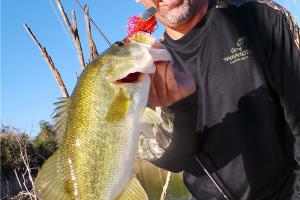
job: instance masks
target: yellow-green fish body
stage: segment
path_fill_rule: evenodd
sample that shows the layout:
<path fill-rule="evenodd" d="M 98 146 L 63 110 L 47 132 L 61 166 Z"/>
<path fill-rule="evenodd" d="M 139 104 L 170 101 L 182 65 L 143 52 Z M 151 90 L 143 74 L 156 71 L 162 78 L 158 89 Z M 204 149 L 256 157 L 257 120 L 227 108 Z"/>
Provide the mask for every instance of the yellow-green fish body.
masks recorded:
<path fill-rule="evenodd" d="M 131 42 L 125 45 L 116 44 L 112 46 L 84 69 L 70 98 L 59 101 L 56 115 L 60 146 L 53 156 L 48 159 L 39 173 L 35 183 L 39 199 L 68 199 L 81 200 L 88 199 L 109 200 L 118 198 L 123 199 L 147 199 L 142 189 L 136 180 L 129 181 L 132 175 L 132 170 L 139 134 L 139 121 L 147 103 L 150 84 L 150 79 L 148 73 L 154 73 L 153 59 L 149 53 L 149 46 L 154 40 L 150 35 L 142 34 L 135 38 L 143 43 Z M 137 73 L 127 81 L 117 81 L 132 73 Z M 128 194 L 121 194 L 125 187 L 130 181 Z"/>

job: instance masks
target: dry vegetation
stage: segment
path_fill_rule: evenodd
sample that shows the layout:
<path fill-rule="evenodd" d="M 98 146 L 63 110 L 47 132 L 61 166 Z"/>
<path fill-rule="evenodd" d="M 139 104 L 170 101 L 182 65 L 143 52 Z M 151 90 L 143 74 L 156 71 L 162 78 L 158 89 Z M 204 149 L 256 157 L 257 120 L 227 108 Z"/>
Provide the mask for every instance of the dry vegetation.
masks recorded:
<path fill-rule="evenodd" d="M 48 122 L 42 121 L 40 123 L 40 132 L 36 138 L 32 139 L 25 133 L 9 126 L 1 125 L 1 132 L 0 136 L 1 148 L 1 199 L 36 199 L 35 196 L 33 181 L 39 169 L 44 162 L 56 149 L 55 133 L 52 130 L 52 126 Z"/>

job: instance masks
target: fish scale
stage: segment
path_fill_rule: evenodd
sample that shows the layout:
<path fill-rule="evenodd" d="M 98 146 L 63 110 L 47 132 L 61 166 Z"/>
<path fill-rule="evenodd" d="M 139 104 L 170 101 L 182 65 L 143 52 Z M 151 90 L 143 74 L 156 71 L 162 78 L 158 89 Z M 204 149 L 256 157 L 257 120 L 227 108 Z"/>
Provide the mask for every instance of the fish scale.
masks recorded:
<path fill-rule="evenodd" d="M 35 181 L 38 195 L 40 199 L 57 199 L 86 200 L 90 199 L 109 200 L 119 197 L 124 193 L 124 199 L 134 200 L 139 199 L 147 199 L 146 194 L 137 180 L 130 181 L 138 141 L 140 117 L 146 106 L 150 84 L 149 72 L 154 73 L 153 61 L 148 51 L 149 47 L 144 44 L 135 43 L 122 46 L 114 45 L 85 68 L 81 75 L 69 100 L 64 99 L 58 105 L 60 114 L 56 117 L 59 122 L 58 130 L 59 134 L 59 149 L 44 164 Z M 116 81 L 138 70 L 145 73 L 141 78 L 132 83 L 122 84 Z M 143 33 L 139 38 L 148 42 L 151 41 L 151 36 Z M 65 112 L 61 111 L 65 105 Z"/>
<path fill-rule="evenodd" d="M 101 102 L 101 98 L 95 99 L 94 95 L 89 94 L 96 94 L 100 91 L 92 91 L 92 89 L 99 88 L 88 85 L 83 82 L 84 87 L 80 87 L 86 91 L 79 93 L 92 98 L 86 100 L 86 102 L 82 101 L 85 107 L 89 107 L 90 108 L 87 112 L 85 121 L 87 121 L 85 132 L 86 133 L 90 134 L 90 136 L 85 137 L 85 134 L 80 133 L 83 141 L 87 138 L 86 142 L 82 142 L 81 151 L 81 159 L 77 159 L 82 162 L 78 164 L 79 168 L 77 173 L 80 180 L 85 180 L 82 182 L 80 182 L 81 187 L 80 195 L 81 199 L 89 199 L 104 196 L 101 194 L 104 190 L 95 183 L 99 182 L 95 178 L 99 176 L 101 173 L 94 169 L 103 169 L 98 166 L 102 164 L 96 161 L 104 161 L 104 158 L 97 158 L 97 152 L 100 153 L 102 149 L 107 149 L 102 143 L 107 141 L 104 137 L 106 134 L 99 129 L 103 127 L 103 123 L 101 124 L 102 119 L 98 120 L 96 116 L 102 116 L 95 112 L 96 108 L 103 105 L 106 102 Z M 101 82 L 95 81 L 94 82 L 93 77 L 87 77 L 85 80 L 93 82 L 96 84 L 101 84 Z M 103 178 L 107 176 L 100 176 L 102 180 L 109 181 Z M 87 164 L 94 160 L 93 165 Z M 97 75 L 97 71 L 101 69 L 98 67 L 95 73 Z M 96 194 L 90 191 L 99 191 Z M 98 138 L 97 133 L 101 133 Z M 101 188 L 97 190 L 93 188 Z M 97 79 L 101 80 L 100 78 Z M 105 154 L 105 152 L 102 153 Z"/>

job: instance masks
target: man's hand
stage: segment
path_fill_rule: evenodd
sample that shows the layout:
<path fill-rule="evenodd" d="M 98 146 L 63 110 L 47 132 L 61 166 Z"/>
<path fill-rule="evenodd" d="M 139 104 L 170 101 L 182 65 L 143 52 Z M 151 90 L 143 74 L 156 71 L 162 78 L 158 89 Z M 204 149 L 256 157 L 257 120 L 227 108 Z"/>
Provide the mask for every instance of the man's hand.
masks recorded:
<path fill-rule="evenodd" d="M 163 51 L 164 53 L 167 51 L 161 43 L 155 43 L 150 51 L 150 53 L 155 61 L 156 69 L 155 73 L 150 75 L 151 79 L 151 84 L 148 102 L 149 105 L 154 107 L 159 106 L 167 107 L 180 100 L 190 95 L 196 91 L 196 87 L 195 82 L 192 77 L 188 75 L 173 68 L 173 64 L 170 58 L 170 55 L 168 54 L 169 57 L 163 55 Z"/>

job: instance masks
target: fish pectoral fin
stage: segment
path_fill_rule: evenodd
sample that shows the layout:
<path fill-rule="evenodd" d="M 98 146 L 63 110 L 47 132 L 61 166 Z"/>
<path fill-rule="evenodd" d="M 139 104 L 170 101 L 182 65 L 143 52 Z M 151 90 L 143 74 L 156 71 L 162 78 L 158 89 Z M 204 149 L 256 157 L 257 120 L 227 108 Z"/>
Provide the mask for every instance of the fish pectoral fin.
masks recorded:
<path fill-rule="evenodd" d="M 66 193 L 62 184 L 58 177 L 57 169 L 58 155 L 58 151 L 56 151 L 43 165 L 41 170 L 39 171 L 37 176 L 34 182 L 35 187 L 38 198 L 44 200 L 51 200 L 55 199 L 64 200 L 71 199 L 67 193 Z"/>
<path fill-rule="evenodd" d="M 114 98 L 109 108 L 105 118 L 108 122 L 113 123 L 118 122 L 125 119 L 127 113 L 131 102 L 130 98 L 124 88 L 120 87 L 119 91 Z"/>
<path fill-rule="evenodd" d="M 146 107 L 142 116 L 140 122 L 144 123 L 155 124 L 153 123 L 158 123 L 158 124 L 163 122 L 163 121 L 159 112 L 147 107 Z"/>
<path fill-rule="evenodd" d="M 148 197 L 145 191 L 136 177 L 132 177 L 128 184 L 126 186 L 123 190 L 118 196 L 115 200 L 148 200 Z"/>
<path fill-rule="evenodd" d="M 141 134 L 145 137 L 151 139 L 155 139 L 156 137 L 153 129 L 153 125 L 148 123 L 141 123 Z"/>
<path fill-rule="evenodd" d="M 163 121 L 161 117 L 160 113 L 157 109 L 156 111 L 150 108 L 146 107 L 140 121 L 141 123 L 141 132 L 145 137 L 154 139 L 156 138 L 155 135 L 153 128 L 153 125 L 156 124 L 161 124 Z"/>

